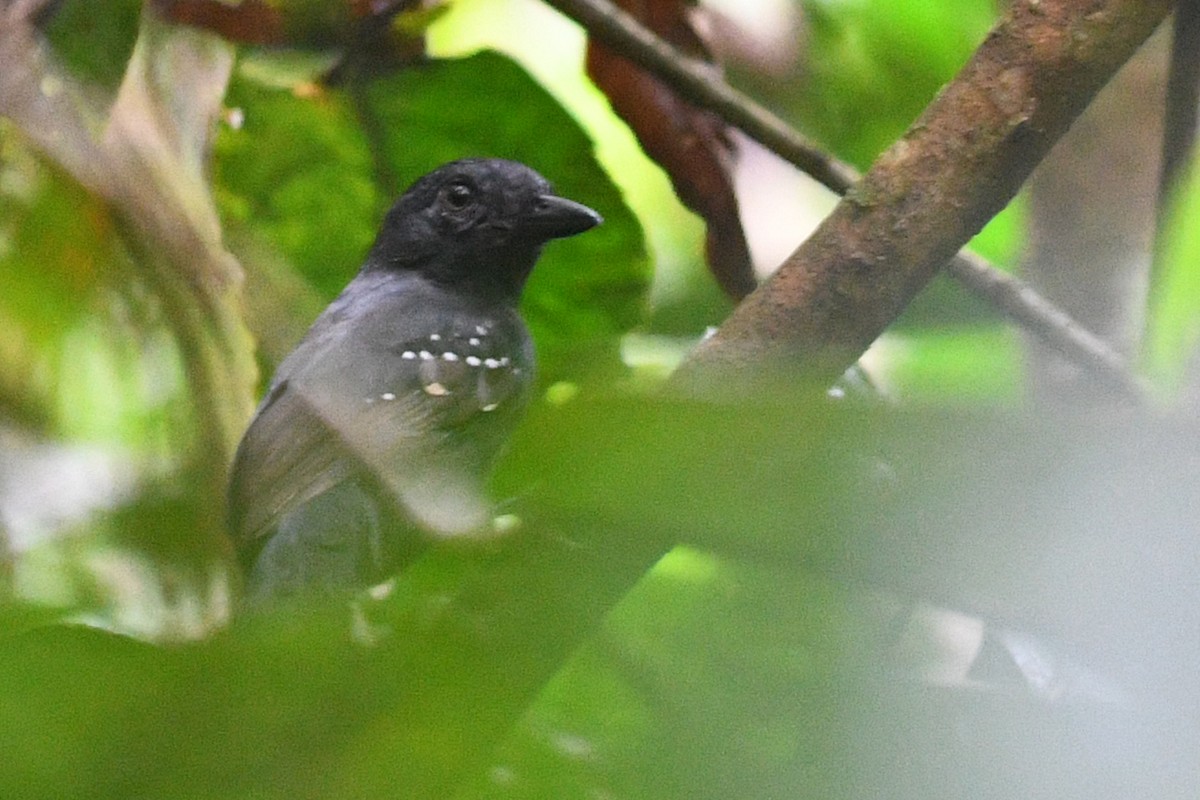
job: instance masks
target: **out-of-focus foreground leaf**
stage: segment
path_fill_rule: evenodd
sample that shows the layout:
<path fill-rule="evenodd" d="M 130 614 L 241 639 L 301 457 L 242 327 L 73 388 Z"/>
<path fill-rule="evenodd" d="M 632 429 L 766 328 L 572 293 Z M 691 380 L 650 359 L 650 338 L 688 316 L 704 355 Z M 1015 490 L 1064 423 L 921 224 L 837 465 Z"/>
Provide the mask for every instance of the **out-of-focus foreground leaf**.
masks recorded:
<path fill-rule="evenodd" d="M 1196 707 L 1191 667 L 1200 651 L 1192 491 L 1197 462 L 1192 424 L 1127 420 L 1023 420 L 1010 415 L 907 415 L 779 404 L 744 415 L 688 402 L 571 403 L 538 415 L 514 448 L 501 485 L 523 487 L 525 527 L 493 553 L 438 551 L 419 562 L 371 616 L 389 629 L 372 649 L 348 645 L 345 614 L 329 608 L 307 617 L 252 618 L 204 644 L 160 651 L 93 633 L 47 629 L 8 637 L 0 657 L 0 745 L 21 758 L 0 760 L 0 793 L 26 797 L 118 794 L 163 797 L 584 797 L 607 792 L 633 797 L 958 797 L 966 785 L 978 797 L 1184 796 L 1197 785 L 1194 728 L 1181 710 Z M 924 684 L 898 671 L 888 644 L 896 607 L 921 599 L 982 616 L 993 625 L 1045 638 L 1117 688 L 1109 695 L 1076 697 Z M 680 540 L 694 547 L 662 558 Z"/>
<path fill-rule="evenodd" d="M 1162 257 L 1165 268 L 1162 272 L 1163 281 L 1151 291 L 1151 314 L 1146 346 L 1148 366 L 1169 390 L 1180 391 L 1193 398 L 1200 383 L 1195 347 L 1200 341 L 1200 320 L 1195 313 L 1200 299 L 1200 228 L 1196 223 L 1200 216 L 1200 168 L 1193 167 L 1191 171 L 1193 178 L 1177 191 L 1164 242 Z"/>
<path fill-rule="evenodd" d="M 75 76 L 114 92 L 121 81 L 137 35 L 141 3 L 137 0 L 110 0 L 102 4 L 83 0 L 59 0 L 46 6 L 43 28 L 56 53 Z"/>

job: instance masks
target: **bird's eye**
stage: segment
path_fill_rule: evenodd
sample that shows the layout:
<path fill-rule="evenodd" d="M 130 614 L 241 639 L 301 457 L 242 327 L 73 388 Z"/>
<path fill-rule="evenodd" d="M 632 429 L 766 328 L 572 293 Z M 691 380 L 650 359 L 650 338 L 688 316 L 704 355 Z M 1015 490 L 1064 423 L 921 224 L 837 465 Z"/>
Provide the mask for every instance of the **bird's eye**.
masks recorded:
<path fill-rule="evenodd" d="M 444 205 L 451 210 L 460 211 L 472 204 L 475 198 L 475 190 L 465 182 L 456 182 L 448 185 L 441 191 L 441 198 Z"/>

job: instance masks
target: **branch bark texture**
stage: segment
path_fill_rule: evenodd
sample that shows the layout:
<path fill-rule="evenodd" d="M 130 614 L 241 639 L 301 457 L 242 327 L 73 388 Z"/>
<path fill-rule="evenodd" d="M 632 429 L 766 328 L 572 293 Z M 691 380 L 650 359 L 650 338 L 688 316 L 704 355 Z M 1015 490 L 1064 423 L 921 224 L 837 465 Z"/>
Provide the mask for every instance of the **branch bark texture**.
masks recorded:
<path fill-rule="evenodd" d="M 1173 4 L 1167 0 L 1023 0 L 1015 3 L 964 68 L 901 139 L 881 155 L 865 177 L 767 283 L 743 302 L 715 335 L 699 346 L 685 367 L 685 382 L 703 368 L 736 369 L 752 364 L 800 364 L 820 377 L 833 377 L 855 360 L 955 253 L 1013 197 L 1027 176 L 1103 85 L 1166 16 Z"/>
<path fill-rule="evenodd" d="M 840 196 L 862 177 L 853 167 L 820 150 L 774 114 L 723 81 L 714 66 L 682 55 L 620 8 L 605 0 L 546 0 L 550 4 L 585 27 L 592 36 L 661 79 L 684 99 L 715 113 Z M 1145 387 L 1133 374 L 1123 356 L 1021 280 L 998 269 L 976 255 L 964 250 L 948 263 L 947 272 L 961 284 L 1064 357 L 1099 377 L 1103 385 L 1110 385 L 1137 401 L 1145 395 Z"/>

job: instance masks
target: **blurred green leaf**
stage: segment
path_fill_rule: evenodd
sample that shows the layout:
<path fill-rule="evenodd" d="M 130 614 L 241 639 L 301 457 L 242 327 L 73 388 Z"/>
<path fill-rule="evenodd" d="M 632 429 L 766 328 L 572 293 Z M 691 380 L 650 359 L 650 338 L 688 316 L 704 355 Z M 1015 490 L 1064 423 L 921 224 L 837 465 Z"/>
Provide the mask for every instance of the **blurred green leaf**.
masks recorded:
<path fill-rule="evenodd" d="M 247 618 L 204 643 L 159 649 L 94 630 L 49 627 L 0 639 L 0 749 L 0 795 L 23 797 L 594 797 L 598 791 L 633 797 L 949 797 L 983 779 L 989 796 L 1095 797 L 1095 770 L 1139 796 L 1182 796 L 1194 767 L 1181 767 L 1177 753 L 1195 746 L 1195 730 L 1167 709 L 1193 707 L 1194 624 L 1197 609 L 1192 498 L 1194 425 L 1159 421 L 1018 419 L 1015 415 L 875 412 L 842 405 L 801 407 L 782 399 L 748 410 L 673 401 L 576 402 L 548 411 L 524 434 L 507 466 L 508 479 L 527 487 L 524 529 L 497 548 L 437 548 L 399 579 L 392 595 L 365 608 L 378 633 L 374 647 L 351 644 L 349 613 L 336 603 Z M 905 619 L 906 596 L 979 613 L 998 625 L 1051 637 L 1125 688 L 1137 702 L 1057 702 L 1031 694 L 938 688 L 897 673 L 888 642 Z M 694 545 L 662 557 L 680 539 Z"/>
<path fill-rule="evenodd" d="M 274 783 L 277 790 L 257 796 L 286 797 L 309 775 L 301 766 L 319 764 L 321 751 L 345 736 L 336 719 L 361 717 L 365 709 L 333 705 L 320 712 L 320 701 L 355 697 L 356 685 L 339 694 L 334 678 L 348 674 L 349 653 L 329 628 L 312 621 L 303 632 L 292 628 L 290 641 L 265 631 L 252 649 L 222 640 L 200 647 L 164 650 L 101 631 L 67 627 L 38 629 L 4 642 L 0 681 L 0 715 L 6 723 L 0 737 L 9 755 L 0 766 L 0 784 L 5 794 L 18 790 L 24 797 L 245 797 Z M 303 666 L 303 678 L 294 679 L 297 664 Z"/>
<path fill-rule="evenodd" d="M 142 3 L 138 0 L 110 0 L 100 3 L 90 0 L 58 0 L 50 4 L 50 16 L 44 30 L 56 53 L 74 75 L 114 93 L 121 81 L 137 37 Z"/>
<path fill-rule="evenodd" d="M 352 107 L 341 93 L 321 90 L 310 83 L 304 91 L 265 85 L 246 76 L 246 70 L 240 68 L 227 94 L 226 103 L 241 124 L 222 126 L 215 145 L 215 182 L 219 206 L 227 224 L 250 229 L 274 245 L 290 263 L 328 298 L 336 294 L 356 271 L 370 245 L 387 199 L 376 185 L 371 153 Z"/>
<path fill-rule="evenodd" d="M 21 635 L 38 628 L 61 621 L 62 613 L 61 609 L 16 601 L 7 596 L 9 586 L 5 585 L 4 603 L 0 605 L 0 643 L 9 637 Z"/>
<path fill-rule="evenodd" d="M 851 639 L 873 625 L 847 593 L 828 584 L 769 568 L 732 564 L 684 547 L 667 555 L 609 614 L 603 633 L 580 650 L 546 688 L 501 751 L 480 796 L 503 798 L 584 797 L 602 794 L 625 797 L 756 797 L 776 786 L 798 795 L 830 796 L 847 767 L 838 751 L 846 746 L 837 731 L 838 680 L 846 681 Z"/>
<path fill-rule="evenodd" d="M 1191 169 L 1192 179 L 1176 193 L 1166 230 L 1162 234 L 1160 285 L 1151 287 L 1150 320 L 1147 328 L 1146 351 L 1147 367 L 1168 393 L 1176 392 L 1197 380 L 1197 347 L 1200 343 L 1200 316 L 1196 313 L 1200 305 L 1200 226 L 1196 222 L 1200 217 L 1200 168 Z"/>
<path fill-rule="evenodd" d="M 804 56 L 806 78 L 801 91 L 780 99 L 791 106 L 800 125 L 842 157 L 863 169 L 911 124 L 944 83 L 949 82 L 996 20 L 997 8 L 993 0 L 917 0 L 900 3 L 883 0 L 801 0 L 809 35 Z"/>

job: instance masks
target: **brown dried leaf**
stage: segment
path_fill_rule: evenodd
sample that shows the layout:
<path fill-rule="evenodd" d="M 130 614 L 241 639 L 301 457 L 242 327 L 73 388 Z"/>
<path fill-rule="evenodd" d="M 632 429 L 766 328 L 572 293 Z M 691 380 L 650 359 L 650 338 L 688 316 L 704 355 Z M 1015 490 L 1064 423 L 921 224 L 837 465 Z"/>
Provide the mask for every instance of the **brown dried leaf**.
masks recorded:
<path fill-rule="evenodd" d="M 351 50 L 370 48 L 370 56 L 378 60 L 393 55 L 400 61 L 411 60 L 411 56 L 423 52 L 420 35 L 410 30 L 392 30 L 391 23 L 399 13 L 416 9 L 421 5 L 420 0 L 334 0 L 324 3 L 313 3 L 306 0 L 244 0 L 236 5 L 230 5 L 227 0 L 150 0 L 157 11 L 168 21 L 207 29 L 237 43 L 266 46 L 319 47 L 342 45 Z"/>
<path fill-rule="evenodd" d="M 172 22 L 206 29 L 234 42 L 257 45 L 282 45 L 287 43 L 284 27 L 284 16 L 281 10 L 266 0 L 246 0 L 235 6 L 216 0 L 153 0 L 153 5 L 163 18 Z"/>
<path fill-rule="evenodd" d="M 681 201 L 707 223 L 706 254 L 714 278 L 728 295 L 739 300 L 756 287 L 749 250 L 741 223 L 730 168 L 732 149 L 727 127 L 717 115 L 697 108 L 682 100 L 667 86 L 641 68 L 593 39 L 588 44 L 587 71 L 594 83 L 606 94 L 615 112 L 631 127 L 645 152 L 667 172 Z M 688 6 L 684 0 L 618 0 L 618 5 L 688 56 L 709 58 L 708 50 L 692 25 Z"/>

